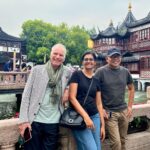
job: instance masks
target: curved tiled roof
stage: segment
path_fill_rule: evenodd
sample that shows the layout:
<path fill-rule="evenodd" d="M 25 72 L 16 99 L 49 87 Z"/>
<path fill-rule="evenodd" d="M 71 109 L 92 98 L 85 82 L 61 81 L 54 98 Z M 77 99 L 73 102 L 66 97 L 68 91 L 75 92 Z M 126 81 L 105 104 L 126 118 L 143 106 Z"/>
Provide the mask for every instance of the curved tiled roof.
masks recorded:
<path fill-rule="evenodd" d="M 129 11 L 125 19 L 122 24 L 123 27 L 123 25 L 127 26 L 133 22 L 137 21 L 136 20 L 136 19 L 133 15 L 131 11 Z"/>
<path fill-rule="evenodd" d="M 117 32 L 113 25 L 114 24 L 109 24 L 111 25 L 107 28 L 102 32 L 101 31 L 101 36 L 103 36 L 108 37 L 113 36 L 117 34 Z"/>
<path fill-rule="evenodd" d="M 0 40 L 7 41 L 15 42 L 19 42 L 23 41 L 23 39 L 9 35 L 6 33 L 0 28 Z"/>
<path fill-rule="evenodd" d="M 123 26 L 120 28 L 116 28 L 112 25 L 114 24 L 110 24 L 110 26 L 103 31 L 101 32 L 99 32 L 99 34 L 92 35 L 91 38 L 91 39 L 95 40 L 100 38 L 103 37 L 107 38 L 108 37 L 116 37 L 117 36 L 122 37 L 126 35 L 127 33 L 127 28 Z"/>
<path fill-rule="evenodd" d="M 111 23 L 108 28 L 107 27 L 104 31 L 98 32 L 100 33 L 91 36 L 92 41 L 93 40 L 96 40 L 102 37 L 106 38 L 109 37 L 114 37 L 118 36 L 119 37 L 123 37 L 129 34 L 128 29 L 134 27 L 142 25 L 148 23 L 150 23 L 150 11 L 148 14 L 145 18 L 138 20 L 136 20 L 136 19 L 132 13 L 131 9 L 131 5 L 129 5 L 129 11 L 126 16 L 125 20 L 123 21 L 121 25 L 116 28 L 114 27 L 112 21 Z"/>
<path fill-rule="evenodd" d="M 130 28 L 142 25 L 148 23 L 150 23 L 150 11 L 146 17 L 139 20 L 137 20 L 127 25 L 129 28 L 132 27 Z"/>

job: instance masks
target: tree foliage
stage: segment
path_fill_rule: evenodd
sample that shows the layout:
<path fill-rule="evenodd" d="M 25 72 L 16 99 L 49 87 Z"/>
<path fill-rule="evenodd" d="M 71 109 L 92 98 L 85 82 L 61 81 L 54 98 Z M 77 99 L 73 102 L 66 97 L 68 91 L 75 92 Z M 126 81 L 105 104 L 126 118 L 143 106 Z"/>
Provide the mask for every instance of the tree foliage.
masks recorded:
<path fill-rule="evenodd" d="M 26 39 L 27 45 L 27 51 L 28 59 L 31 61 L 35 61 L 38 63 L 43 63 L 44 58 L 46 55 L 48 60 L 49 56 L 50 50 L 53 45 L 57 43 L 61 43 L 65 45 L 68 51 L 66 59 L 66 63 L 77 64 L 79 64 L 82 53 L 86 50 L 87 50 L 87 42 L 89 38 L 89 36 L 88 32 L 84 27 L 76 26 L 68 27 L 68 25 L 64 23 L 61 23 L 61 24 L 57 26 L 50 23 L 46 23 L 41 20 L 29 20 L 25 22 L 24 22 L 22 26 L 23 31 L 21 35 L 23 37 L 22 38 Z"/>

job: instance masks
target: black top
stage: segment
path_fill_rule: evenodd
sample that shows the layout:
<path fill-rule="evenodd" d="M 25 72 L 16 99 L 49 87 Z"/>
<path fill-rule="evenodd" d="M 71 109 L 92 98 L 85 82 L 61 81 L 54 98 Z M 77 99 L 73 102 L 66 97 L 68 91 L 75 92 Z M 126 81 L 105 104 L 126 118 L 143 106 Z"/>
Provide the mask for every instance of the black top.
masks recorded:
<path fill-rule="evenodd" d="M 70 83 L 76 83 L 78 84 L 77 95 L 76 97 L 80 104 L 83 105 L 84 100 L 86 96 L 88 89 L 92 80 L 92 78 L 89 78 L 84 75 L 82 71 L 75 71 L 72 76 L 70 80 Z M 93 82 L 88 96 L 86 102 L 83 107 L 87 112 L 89 115 L 93 115 L 97 113 L 98 112 L 96 104 L 96 92 L 99 91 L 100 91 L 100 87 L 98 83 L 98 81 L 94 76 L 93 78 Z"/>

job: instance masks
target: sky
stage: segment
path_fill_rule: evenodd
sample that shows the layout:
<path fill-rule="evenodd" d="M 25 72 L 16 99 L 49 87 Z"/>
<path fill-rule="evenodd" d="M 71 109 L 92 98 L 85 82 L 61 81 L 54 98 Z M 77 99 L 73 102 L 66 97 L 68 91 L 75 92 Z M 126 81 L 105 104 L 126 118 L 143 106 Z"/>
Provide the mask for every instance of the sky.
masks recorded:
<path fill-rule="evenodd" d="M 128 6 L 130 2 L 132 6 L 132 12 L 136 19 L 141 19 L 147 16 L 150 11 L 150 0 L 0 0 L 0 26 L 2 30 L 11 35 L 19 37 L 22 31 L 21 27 L 24 22 L 28 20 L 32 20 L 39 19 L 45 22 L 55 24 L 53 25 L 58 25 L 63 22 L 67 23 L 69 27 L 75 25 L 83 26 L 87 29 L 95 28 L 99 27 L 100 30 L 105 30 L 108 26 L 111 19 L 115 27 L 124 20 L 128 12 Z"/>

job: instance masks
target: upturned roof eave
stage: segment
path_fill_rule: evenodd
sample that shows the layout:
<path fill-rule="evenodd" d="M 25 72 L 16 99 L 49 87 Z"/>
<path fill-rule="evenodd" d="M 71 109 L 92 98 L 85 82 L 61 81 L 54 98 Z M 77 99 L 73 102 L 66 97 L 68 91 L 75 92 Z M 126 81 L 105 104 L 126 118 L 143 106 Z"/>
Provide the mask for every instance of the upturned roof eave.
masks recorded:
<path fill-rule="evenodd" d="M 24 41 L 24 40 L 18 37 L 12 36 L 6 33 L 0 28 L 0 40 L 5 41 L 17 42 L 21 42 Z"/>

